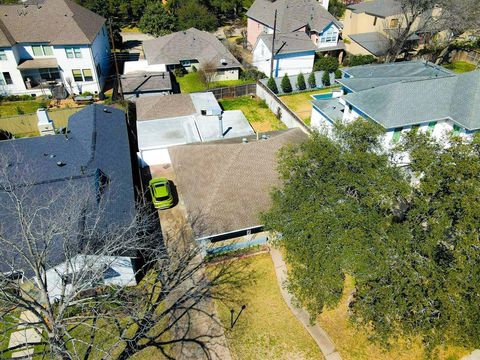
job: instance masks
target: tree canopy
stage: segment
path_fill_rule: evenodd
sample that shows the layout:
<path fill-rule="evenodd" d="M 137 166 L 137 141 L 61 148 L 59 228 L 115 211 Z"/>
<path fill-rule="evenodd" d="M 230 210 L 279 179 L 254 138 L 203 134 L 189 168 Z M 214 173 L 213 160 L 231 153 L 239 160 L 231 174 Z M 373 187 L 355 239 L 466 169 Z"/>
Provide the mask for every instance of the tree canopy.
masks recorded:
<path fill-rule="evenodd" d="M 286 257 L 291 266 L 289 273 L 289 288 L 314 319 L 326 306 L 335 306 L 341 297 L 345 274 L 353 275 L 356 285 L 351 305 L 352 320 L 373 330 L 374 337 L 386 344 L 391 339 L 399 335 L 422 338 L 430 351 L 443 342 L 475 347 L 480 345 L 480 310 L 478 306 L 480 291 L 479 241 L 480 221 L 480 137 L 471 144 L 454 137 L 450 147 L 445 148 L 425 135 L 411 133 L 398 149 L 410 153 L 411 166 L 407 169 L 394 166 L 381 146 L 382 129 L 368 122 L 358 120 L 350 124 L 335 124 L 332 135 L 317 134 L 301 145 L 284 149 L 279 156 L 279 170 L 284 186 L 272 192 L 273 206 L 263 217 L 267 228 L 281 234 L 279 240 L 286 250 Z"/>
<path fill-rule="evenodd" d="M 141 30 L 145 33 L 151 34 L 156 37 L 165 35 L 171 33 L 175 28 L 175 17 L 170 13 L 168 13 L 160 1 L 150 3 L 147 7 L 144 14 L 141 18 L 138 25 Z"/>

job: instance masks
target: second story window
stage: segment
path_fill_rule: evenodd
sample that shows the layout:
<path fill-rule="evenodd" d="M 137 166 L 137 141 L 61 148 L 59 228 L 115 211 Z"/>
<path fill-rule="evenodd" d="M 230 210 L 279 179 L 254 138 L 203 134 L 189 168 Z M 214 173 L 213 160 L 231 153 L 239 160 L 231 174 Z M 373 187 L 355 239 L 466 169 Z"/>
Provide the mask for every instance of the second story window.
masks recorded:
<path fill-rule="evenodd" d="M 0 76 L 0 85 L 9 85 L 13 84 L 13 82 L 11 76 L 9 72 L 4 72 L 0 74 L 3 76 Z"/>
<path fill-rule="evenodd" d="M 322 34 L 321 38 L 321 42 L 324 43 L 334 43 L 337 41 L 337 37 L 338 33 L 336 29 L 334 27 L 330 27 L 327 31 Z"/>
<path fill-rule="evenodd" d="M 67 58 L 71 59 L 74 58 L 82 58 L 81 48 L 71 47 L 69 48 L 65 48 L 65 50 Z"/>
<path fill-rule="evenodd" d="M 89 81 L 93 81 L 93 77 L 92 70 L 90 69 L 86 69 L 80 70 L 82 69 L 72 69 L 72 74 L 75 82 Z"/>
<path fill-rule="evenodd" d="M 53 50 L 52 46 L 42 45 L 34 45 L 36 46 L 32 46 L 32 49 L 34 56 L 38 57 L 45 56 L 53 56 Z"/>
<path fill-rule="evenodd" d="M 5 50 L 1 49 L 0 50 L 0 61 L 5 61 L 7 60 L 7 56 L 6 55 Z"/>

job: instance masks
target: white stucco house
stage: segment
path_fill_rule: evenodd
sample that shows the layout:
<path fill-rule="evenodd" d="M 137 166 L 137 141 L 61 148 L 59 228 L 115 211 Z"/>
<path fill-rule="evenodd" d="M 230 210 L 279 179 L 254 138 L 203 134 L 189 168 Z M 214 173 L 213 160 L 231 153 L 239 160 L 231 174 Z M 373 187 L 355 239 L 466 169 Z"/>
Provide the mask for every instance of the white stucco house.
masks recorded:
<path fill-rule="evenodd" d="M 275 39 L 275 43 L 273 47 L 274 57 L 273 62 L 273 77 L 280 77 L 286 74 L 291 75 L 297 75 L 301 73 L 305 74 L 313 71 L 316 47 L 306 33 L 302 32 L 296 32 L 285 34 L 278 34 Z M 261 34 L 258 38 L 253 51 L 253 65 L 270 77 L 272 55 L 272 50 L 273 34 Z"/>
<path fill-rule="evenodd" d="M 240 63 L 217 38 L 213 34 L 193 28 L 173 33 L 154 39 L 145 41 L 143 44 L 145 55 L 145 60 L 134 61 L 125 63 L 124 72 L 126 74 L 140 71 L 147 72 L 164 72 L 173 70 L 179 68 L 188 72 L 193 71 L 193 66 L 198 70 L 207 63 L 211 64 L 217 69 L 212 81 L 238 80 L 241 67 Z"/>
<path fill-rule="evenodd" d="M 50 95 L 52 91 L 62 93 L 63 89 L 70 93 L 78 94 L 85 92 L 98 93 L 102 91 L 109 72 L 110 58 L 110 46 L 104 18 L 84 8 L 70 0 L 37 0 L 34 5 L 32 2 L 18 4 L 0 5 L 0 86 L 0 93 L 7 94 Z"/>
<path fill-rule="evenodd" d="M 480 129 L 479 106 L 480 90 L 480 70 L 462 74 L 455 74 L 437 65 L 420 61 L 413 61 L 389 64 L 361 66 L 343 70 L 345 77 L 336 80 L 343 88 L 343 96 L 327 100 L 314 100 L 311 119 L 311 127 L 321 131 L 329 131 L 336 120 L 351 121 L 361 118 L 373 121 L 381 125 L 385 129 L 384 146 L 390 148 L 401 140 L 402 134 L 413 129 L 423 132 L 428 132 L 440 140 L 451 133 L 461 136 L 470 137 Z"/>

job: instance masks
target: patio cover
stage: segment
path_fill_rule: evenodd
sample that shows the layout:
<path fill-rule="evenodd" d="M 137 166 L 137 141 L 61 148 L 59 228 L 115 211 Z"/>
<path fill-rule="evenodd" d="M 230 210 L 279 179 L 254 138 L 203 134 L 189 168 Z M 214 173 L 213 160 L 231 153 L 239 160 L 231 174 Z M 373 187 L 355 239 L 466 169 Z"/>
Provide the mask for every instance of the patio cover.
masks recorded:
<path fill-rule="evenodd" d="M 21 70 L 36 69 L 57 68 L 58 68 L 58 63 L 56 59 L 54 58 L 49 58 L 47 59 L 32 59 L 23 61 L 22 63 L 17 66 L 17 69 Z"/>

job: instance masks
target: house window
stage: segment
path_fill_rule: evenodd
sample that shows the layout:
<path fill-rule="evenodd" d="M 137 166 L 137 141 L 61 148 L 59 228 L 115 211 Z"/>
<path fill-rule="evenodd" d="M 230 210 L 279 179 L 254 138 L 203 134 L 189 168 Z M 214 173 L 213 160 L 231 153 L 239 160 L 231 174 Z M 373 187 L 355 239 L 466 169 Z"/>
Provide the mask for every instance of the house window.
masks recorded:
<path fill-rule="evenodd" d="M 337 40 L 338 33 L 336 29 L 334 27 L 330 27 L 327 31 L 322 34 L 321 39 L 321 43 L 335 43 Z"/>
<path fill-rule="evenodd" d="M 92 70 L 90 69 L 83 69 L 83 73 L 84 81 L 93 81 L 93 79 Z"/>
<path fill-rule="evenodd" d="M 2 76 L 0 79 L 0 85 L 9 85 L 13 84 L 13 82 L 11 76 L 9 72 L 4 72 L 3 71 Z"/>
<path fill-rule="evenodd" d="M 72 69 L 72 74 L 75 82 L 79 82 L 83 81 L 82 71 L 79 69 Z"/>
<path fill-rule="evenodd" d="M 392 141 L 393 143 L 397 143 L 400 139 L 402 130 L 403 128 L 399 127 L 401 128 L 398 128 L 394 129 L 393 138 L 392 136 Z"/>
<path fill-rule="evenodd" d="M 32 46 L 32 49 L 34 56 L 53 56 L 53 50 L 52 46 L 42 45 L 34 45 L 36 46 Z"/>
<path fill-rule="evenodd" d="M 82 58 L 81 48 L 75 48 L 71 47 L 73 48 L 65 48 L 67 58 L 71 59 L 72 58 Z"/>
<path fill-rule="evenodd" d="M 0 50 L 0 61 L 5 61 L 7 60 L 7 56 L 6 55 L 5 50 L 1 49 L 3 50 Z"/>
<path fill-rule="evenodd" d="M 394 18 L 390 20 L 390 28 L 393 28 L 398 27 L 399 23 L 398 19 L 396 18 Z"/>

